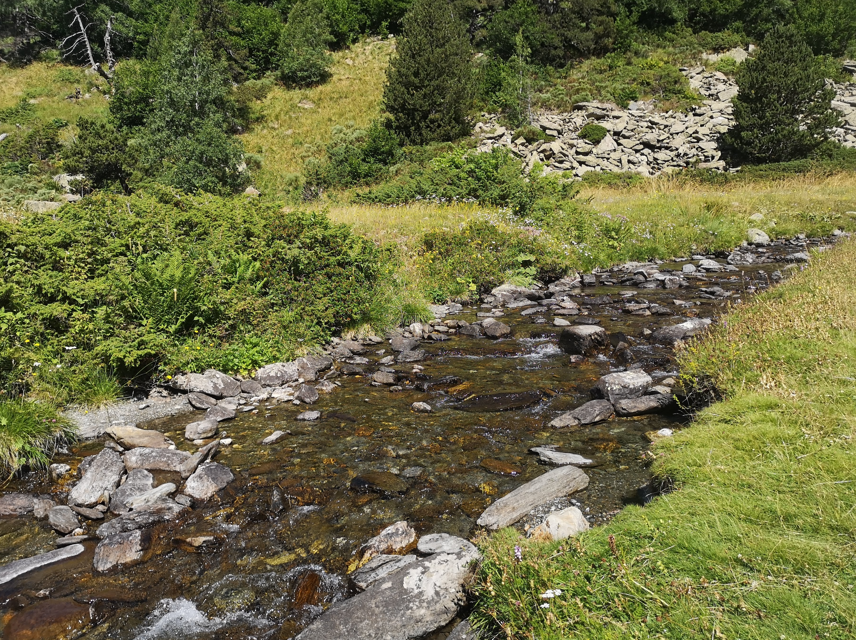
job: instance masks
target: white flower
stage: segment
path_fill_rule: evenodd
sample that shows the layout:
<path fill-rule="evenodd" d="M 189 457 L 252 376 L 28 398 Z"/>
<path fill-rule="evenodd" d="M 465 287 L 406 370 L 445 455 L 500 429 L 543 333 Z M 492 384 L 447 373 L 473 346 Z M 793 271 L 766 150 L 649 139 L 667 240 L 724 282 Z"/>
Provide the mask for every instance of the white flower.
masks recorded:
<path fill-rule="evenodd" d="M 561 595 L 562 591 L 558 589 L 553 590 L 551 589 L 544 592 L 546 593 L 541 594 L 541 598 L 550 599 Z"/>
<path fill-rule="evenodd" d="M 540 605 L 540 608 L 549 608 L 550 605 L 548 603 L 544 603 Z"/>

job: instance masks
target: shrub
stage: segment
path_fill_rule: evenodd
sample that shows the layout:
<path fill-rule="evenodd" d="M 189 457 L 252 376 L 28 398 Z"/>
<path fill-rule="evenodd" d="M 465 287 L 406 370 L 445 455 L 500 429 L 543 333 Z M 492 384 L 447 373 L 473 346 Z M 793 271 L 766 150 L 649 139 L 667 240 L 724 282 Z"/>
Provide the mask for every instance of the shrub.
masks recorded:
<path fill-rule="evenodd" d="M 332 141 L 326 148 L 327 159 L 320 164 L 316 162 L 307 172 L 307 183 L 312 187 L 349 187 L 373 183 L 379 179 L 401 158 L 402 152 L 397 136 L 381 121 L 374 121 L 366 131 L 344 129 L 340 127 L 334 128 Z"/>
<path fill-rule="evenodd" d="M 292 87 L 310 86 L 322 82 L 328 78 L 332 60 L 326 50 L 332 39 L 326 17 L 319 3 L 305 0 L 294 5 L 289 14 L 288 22 L 283 30 L 279 47 L 279 76 L 283 83 Z"/>
<path fill-rule="evenodd" d="M 78 121 L 78 134 L 68 147 L 63 150 L 66 172 L 83 174 L 95 188 L 102 188 L 118 181 L 125 194 L 130 194 L 129 178 L 133 169 L 133 160 L 129 151 L 127 134 L 116 129 L 108 123 L 80 117 Z"/>
<path fill-rule="evenodd" d="M 604 126 L 591 123 L 584 125 L 578 134 L 580 138 L 594 144 L 600 143 L 606 136 L 609 132 Z"/>
<path fill-rule="evenodd" d="M 450 141 L 468 135 L 471 129 L 469 114 L 474 94 L 475 76 L 471 61 L 472 53 L 464 23 L 452 14 L 449 4 L 443 0 L 416 0 L 404 20 L 404 32 L 398 42 L 397 51 L 388 68 L 383 100 L 386 111 L 390 114 L 392 127 L 402 140 L 410 144 L 423 144 L 434 141 Z"/>
<path fill-rule="evenodd" d="M 538 127 L 527 125 L 517 129 L 514 133 L 514 138 L 515 140 L 522 137 L 527 143 L 531 144 L 538 141 L 549 141 L 554 139 Z"/>
<path fill-rule="evenodd" d="M 807 157 L 829 139 L 829 132 L 839 121 L 830 105 L 835 92 L 826 86 L 821 68 L 811 51 L 793 27 L 775 29 L 764 41 L 758 55 L 743 64 L 736 78 L 740 93 L 734 100 L 735 125 L 723 139 L 740 154 L 756 162 L 781 162 Z"/>

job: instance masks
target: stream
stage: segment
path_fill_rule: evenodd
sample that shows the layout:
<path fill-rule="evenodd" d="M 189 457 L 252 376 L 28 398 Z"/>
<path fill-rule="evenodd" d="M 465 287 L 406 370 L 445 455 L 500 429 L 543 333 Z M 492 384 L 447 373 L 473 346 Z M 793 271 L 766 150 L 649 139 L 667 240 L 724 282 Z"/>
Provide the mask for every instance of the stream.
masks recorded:
<path fill-rule="evenodd" d="M 548 445 L 592 459 L 597 465 L 584 470 L 591 480 L 586 489 L 553 502 L 516 523 L 522 533 L 540 522 L 549 511 L 577 505 L 593 526 L 605 523 L 625 505 L 643 500 L 639 489 L 651 481 L 648 450 L 653 432 L 684 427 L 690 418 L 677 412 L 618 418 L 578 428 L 553 428 L 547 423 L 591 399 L 590 390 L 601 376 L 630 366 L 644 369 L 655 382 L 677 377 L 671 347 L 650 342 L 648 332 L 692 318 L 714 318 L 728 306 L 770 286 L 799 266 L 799 254 L 832 240 L 800 238 L 740 249 L 745 259 L 730 271 L 684 272 L 685 265 L 713 259 L 725 267 L 728 253 L 648 266 L 686 280 L 686 287 L 665 290 L 660 279 L 634 276 L 644 265 L 597 274 L 597 281 L 563 295 L 580 306 L 580 315 L 561 316 L 536 301 L 511 308 L 494 303 L 465 307 L 445 320 L 474 322 L 487 313 L 512 328 L 511 337 L 495 340 L 445 333 L 446 340 L 421 342 L 429 357 L 420 362 L 389 365 L 399 376 L 397 387 L 370 384 L 380 359 L 393 354 L 388 341 L 367 346 L 368 365 L 344 367 L 338 362 L 327 378 L 339 386 L 310 408 L 322 412 L 319 421 L 296 421 L 307 406 L 267 402 L 220 425 L 220 438 L 231 438 L 231 444 L 221 447 L 214 460 L 230 468 L 236 479 L 212 499 L 196 505 L 176 521 L 155 526 L 150 556 L 139 564 L 102 574 L 92 571 L 96 538 L 85 542 L 83 554 L 28 573 L 0 585 L 0 621 L 4 639 L 79 638 L 111 640 L 292 638 L 335 602 L 357 593 L 347 577 L 360 545 L 392 523 L 405 519 L 419 534 L 446 533 L 470 539 L 477 531 L 476 520 L 491 502 L 549 470 L 529 448 Z M 45 521 L 30 516 L 0 518 L 0 565 L 52 550 L 58 536 Z M 573 358 L 557 346 L 562 327 L 552 324 L 556 317 L 573 324 L 597 323 L 608 331 L 611 344 L 593 357 Z M 50 496 L 60 504 L 79 477 L 73 472 L 56 483 L 44 471 L 27 473 L 7 483 L 0 492 Z M 184 428 L 203 414 L 194 412 L 137 425 L 162 432 L 184 450 L 195 450 L 184 438 Z M 53 461 L 73 467 L 103 449 L 107 437 L 75 444 Z M 481 396 L 511 392 L 527 393 L 523 407 L 499 411 L 495 401 Z M 173 473 L 153 472 L 156 484 L 182 481 Z M 259 442 L 277 429 L 286 436 L 271 446 Z M 429 404 L 433 412 L 420 414 L 410 409 L 415 401 Z M 83 522 L 89 533 L 104 522 Z"/>

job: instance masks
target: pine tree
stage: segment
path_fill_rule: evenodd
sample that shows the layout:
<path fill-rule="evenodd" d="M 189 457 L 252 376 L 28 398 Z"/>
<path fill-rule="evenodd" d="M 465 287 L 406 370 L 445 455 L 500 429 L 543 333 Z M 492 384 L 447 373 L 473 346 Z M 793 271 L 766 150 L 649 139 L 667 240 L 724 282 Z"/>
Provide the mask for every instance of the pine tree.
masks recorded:
<path fill-rule="evenodd" d="M 329 24 L 320 2 L 302 1 L 294 5 L 289 13 L 288 21 L 283 31 L 280 42 L 280 77 L 284 84 L 291 87 L 304 87 L 321 83 L 328 78 L 332 59 L 326 51 L 333 39 L 330 33 Z"/>
<path fill-rule="evenodd" d="M 416 0 L 404 19 L 403 33 L 398 42 L 397 54 L 390 63 L 384 95 L 384 106 L 391 117 L 392 127 L 403 140 L 411 144 L 423 144 L 433 141 L 450 141 L 469 134 L 471 127 L 469 116 L 475 89 L 471 49 L 464 23 L 454 16 L 451 4 L 446 0 Z"/>
<path fill-rule="evenodd" d="M 811 50 L 794 27 L 777 27 L 766 37 L 756 58 L 745 61 L 736 76 L 739 94 L 733 101 L 736 124 L 725 136 L 724 141 L 740 154 L 755 162 L 783 162 L 807 157 L 829 139 L 830 129 L 837 125 L 838 118 L 830 106 L 835 92 L 826 86 L 823 72 Z"/>

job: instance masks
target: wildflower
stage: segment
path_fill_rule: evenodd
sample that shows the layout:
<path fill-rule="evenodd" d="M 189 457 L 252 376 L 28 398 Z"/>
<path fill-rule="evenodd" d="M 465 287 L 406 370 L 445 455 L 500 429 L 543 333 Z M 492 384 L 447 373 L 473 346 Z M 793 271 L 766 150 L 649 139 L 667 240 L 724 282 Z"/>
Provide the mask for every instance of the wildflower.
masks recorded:
<path fill-rule="evenodd" d="M 547 603 L 544 603 L 540 605 L 540 608 L 545 609 L 550 607 L 551 606 Z"/>
<path fill-rule="evenodd" d="M 34 344 L 35 347 L 39 347 L 40 345 L 40 343 L 34 343 Z"/>
<path fill-rule="evenodd" d="M 522 561 L 522 550 L 520 546 L 515 546 L 514 551 L 515 556 L 515 560 L 518 562 Z"/>
<path fill-rule="evenodd" d="M 550 599 L 562 595 L 562 590 L 558 589 L 553 590 L 551 589 L 540 595 L 542 599 Z"/>

